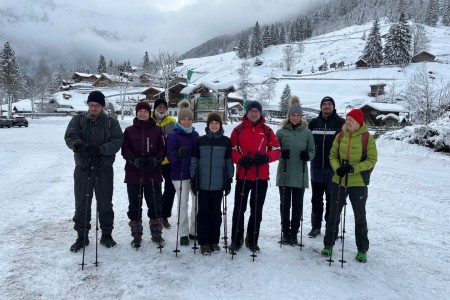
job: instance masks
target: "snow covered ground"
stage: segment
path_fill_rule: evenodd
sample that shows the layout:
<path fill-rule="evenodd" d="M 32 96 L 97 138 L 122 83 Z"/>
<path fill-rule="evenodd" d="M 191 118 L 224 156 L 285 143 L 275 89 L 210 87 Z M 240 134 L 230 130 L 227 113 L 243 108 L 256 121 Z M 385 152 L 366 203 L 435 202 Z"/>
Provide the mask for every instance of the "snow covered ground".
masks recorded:
<path fill-rule="evenodd" d="M 0 299 L 178 299 L 313 299 L 444 299 L 450 291 L 450 259 L 448 253 L 450 245 L 448 175 L 450 168 L 450 157 L 419 146 L 391 140 L 377 140 L 379 159 L 372 176 L 367 206 L 370 246 L 367 264 L 355 262 L 354 220 L 350 204 L 347 210 L 346 226 L 347 234 L 344 255 L 347 262 L 342 269 L 337 261 L 330 266 L 318 252 L 322 249 L 323 235 L 311 240 L 305 236 L 310 227 L 310 189 L 305 193 L 303 236 L 304 247 L 281 246 L 277 243 L 280 234 L 279 197 L 275 183 L 276 162 L 271 165 L 271 180 L 265 205 L 260 238 L 261 252 L 253 263 L 249 249 L 242 248 L 233 259 L 225 251 L 207 258 L 187 247 L 181 247 L 181 252 L 175 258 L 176 225 L 163 233 L 166 243 L 161 253 L 149 240 L 148 227 L 144 227 L 144 244 L 137 252 L 128 245 L 131 240 L 126 212 L 128 202 L 124 182 L 124 160 L 119 155 L 114 166 L 115 172 L 114 206 L 116 215 L 113 235 L 119 245 L 114 249 L 98 248 L 99 267 L 92 264 L 95 260 L 95 231 L 90 232 L 91 245 L 86 248 L 86 267 L 81 271 L 81 254 L 70 253 L 69 248 L 75 239 L 72 218 L 74 207 L 72 174 L 74 165 L 72 153 L 65 145 L 63 137 L 69 118 L 44 118 L 30 121 L 30 128 L 14 128 L 0 130 L 0 197 L 2 205 L 0 212 Z M 228 236 L 230 236 L 233 197 L 228 197 Z M 195 128 L 202 134 L 205 123 L 194 123 Z M 120 122 L 123 129 L 131 123 L 131 117 Z M 235 125 L 228 124 L 224 126 L 228 136 Z M 176 204 L 170 222 L 176 224 Z"/>

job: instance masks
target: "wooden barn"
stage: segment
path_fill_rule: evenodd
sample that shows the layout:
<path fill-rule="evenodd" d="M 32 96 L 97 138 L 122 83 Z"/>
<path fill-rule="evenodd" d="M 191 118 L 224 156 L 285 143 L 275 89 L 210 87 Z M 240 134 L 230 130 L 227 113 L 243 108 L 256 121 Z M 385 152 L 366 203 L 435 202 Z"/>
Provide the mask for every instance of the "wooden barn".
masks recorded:
<path fill-rule="evenodd" d="M 331 63 L 329 67 L 332 68 L 336 69 L 337 68 L 337 64 L 338 63 L 335 62 Z"/>
<path fill-rule="evenodd" d="M 359 59 L 355 64 L 357 68 L 367 68 L 368 66 L 367 60 L 366 62 L 364 59 Z"/>
<path fill-rule="evenodd" d="M 367 125 L 378 126 L 392 125 L 396 122 L 398 123 L 393 125 L 398 125 L 399 122 L 403 121 L 406 115 L 404 108 L 399 105 L 395 104 L 381 103 L 369 103 L 359 108 L 363 111 Z"/>
<path fill-rule="evenodd" d="M 423 51 L 419 53 L 412 57 L 412 61 L 413 63 L 426 62 L 433 62 L 435 58 L 435 56 L 434 55 L 429 53 L 425 51 Z"/>
<path fill-rule="evenodd" d="M 371 86 L 370 84 L 371 92 L 367 95 L 375 97 L 379 95 L 383 95 L 385 93 L 384 91 L 384 87 L 387 85 L 385 84 L 372 84 Z"/>

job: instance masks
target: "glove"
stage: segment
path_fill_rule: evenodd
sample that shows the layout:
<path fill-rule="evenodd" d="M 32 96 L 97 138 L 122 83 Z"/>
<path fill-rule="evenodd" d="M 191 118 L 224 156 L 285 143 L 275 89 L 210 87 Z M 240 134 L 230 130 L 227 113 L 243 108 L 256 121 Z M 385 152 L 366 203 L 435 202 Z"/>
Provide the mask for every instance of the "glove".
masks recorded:
<path fill-rule="evenodd" d="M 336 174 L 340 177 L 344 177 L 346 174 L 350 173 L 354 173 L 354 169 L 353 166 L 349 165 L 342 165 L 336 170 Z"/>
<path fill-rule="evenodd" d="M 197 195 L 198 191 L 198 183 L 195 177 L 191 177 L 191 189 L 193 194 L 196 195 Z"/>
<path fill-rule="evenodd" d="M 256 166 L 260 166 L 265 164 L 268 163 L 269 160 L 267 155 L 260 155 L 258 152 L 253 160 L 253 164 Z"/>
<path fill-rule="evenodd" d="M 290 159 L 290 149 L 284 149 L 283 151 L 282 149 L 281 156 L 284 160 Z"/>
<path fill-rule="evenodd" d="M 230 193 L 231 189 L 231 185 L 232 181 L 233 181 L 231 177 L 227 177 L 226 182 L 225 192 L 225 196 L 226 196 Z"/>
<path fill-rule="evenodd" d="M 174 156 L 177 158 L 181 158 L 185 156 L 186 156 L 186 155 L 188 151 L 189 150 L 185 147 L 184 146 L 180 147 L 176 152 L 175 150 Z"/>
<path fill-rule="evenodd" d="M 86 147 L 86 151 L 87 153 L 96 155 L 100 154 L 100 147 L 97 145 L 87 145 Z"/>
<path fill-rule="evenodd" d="M 146 158 L 138 157 L 140 158 L 136 158 L 132 161 L 133 165 L 137 167 L 138 168 L 144 168 L 147 164 L 147 160 Z"/>
<path fill-rule="evenodd" d="M 73 146 L 73 152 L 78 153 L 80 153 L 86 151 L 86 145 L 83 143 L 75 143 Z"/>
<path fill-rule="evenodd" d="M 300 155 L 300 159 L 305 162 L 306 162 L 310 159 L 309 154 L 307 151 L 301 151 L 299 157 Z"/>
<path fill-rule="evenodd" d="M 160 161 L 155 157 L 151 156 L 146 158 L 146 166 L 151 167 L 149 168 L 154 168 L 160 165 Z"/>
<path fill-rule="evenodd" d="M 247 158 L 248 157 L 244 157 L 239 160 L 239 164 L 245 169 L 247 169 L 247 170 L 251 168 L 253 164 L 251 159 Z"/>

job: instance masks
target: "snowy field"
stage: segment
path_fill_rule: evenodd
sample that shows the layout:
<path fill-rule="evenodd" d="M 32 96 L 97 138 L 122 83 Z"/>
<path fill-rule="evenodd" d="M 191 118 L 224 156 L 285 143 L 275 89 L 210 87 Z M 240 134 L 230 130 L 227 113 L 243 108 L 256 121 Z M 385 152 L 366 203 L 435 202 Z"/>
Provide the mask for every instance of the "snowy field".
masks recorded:
<path fill-rule="evenodd" d="M 126 212 L 128 203 L 124 182 L 124 160 L 119 155 L 114 166 L 115 172 L 114 206 L 116 218 L 113 235 L 118 244 L 115 249 L 98 248 L 99 267 L 92 264 L 95 260 L 95 231 L 90 232 L 91 243 L 86 249 L 86 267 L 81 271 L 82 254 L 69 253 L 69 248 L 76 236 L 71 219 L 74 211 L 73 186 L 73 159 L 71 151 L 65 145 L 63 137 L 69 118 L 46 118 L 30 121 L 30 128 L 0 129 L 0 197 L 2 205 L 0 212 L 0 299 L 260 299 L 445 299 L 450 291 L 450 268 L 448 251 L 450 247 L 448 175 L 450 168 L 450 157 L 418 146 L 395 141 L 378 140 L 379 161 L 374 170 L 367 205 L 370 246 L 366 265 L 353 261 L 356 252 L 353 215 L 350 204 L 347 210 L 346 226 L 347 234 L 344 257 L 347 261 L 343 268 L 337 261 L 330 266 L 318 252 L 322 249 L 323 235 L 311 240 L 306 235 L 310 228 L 310 189 L 305 193 L 303 236 L 304 249 L 277 244 L 280 235 L 279 198 L 275 182 L 276 163 L 271 164 L 271 180 L 265 205 L 260 238 L 261 253 L 252 261 L 251 252 L 244 247 L 232 260 L 231 255 L 224 252 L 206 257 L 188 247 L 181 247 L 181 252 L 175 257 L 176 226 L 163 232 L 166 244 L 161 253 L 149 239 L 148 226 L 144 227 L 144 245 L 137 252 L 129 246 L 131 239 Z M 228 236 L 230 236 L 233 199 L 228 197 Z M 205 123 L 194 123 L 195 128 L 203 135 Z M 130 118 L 120 122 L 123 129 L 131 123 Z M 176 225 L 176 204 L 170 222 Z M 234 125 L 224 125 L 228 136 Z M 336 252 L 335 258 L 341 255 L 339 243 Z"/>

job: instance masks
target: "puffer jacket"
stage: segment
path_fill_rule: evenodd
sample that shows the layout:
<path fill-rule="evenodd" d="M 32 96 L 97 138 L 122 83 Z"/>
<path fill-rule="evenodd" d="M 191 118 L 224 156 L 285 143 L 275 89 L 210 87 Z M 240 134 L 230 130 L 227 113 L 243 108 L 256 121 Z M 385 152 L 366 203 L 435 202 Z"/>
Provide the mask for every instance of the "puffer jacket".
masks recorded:
<path fill-rule="evenodd" d="M 353 132 L 344 129 L 344 135 L 339 145 L 339 136 L 335 137 L 330 153 L 330 162 L 335 174 L 332 179 L 334 183 L 339 184 L 339 176 L 336 175 L 337 168 L 341 166 L 342 160 L 347 160 L 354 169 L 354 173 L 349 173 L 348 178 L 347 187 L 366 186 L 361 172 L 366 171 L 374 167 L 377 161 L 377 150 L 374 138 L 371 134 L 369 137 L 367 147 L 367 157 L 362 161 L 363 148 L 362 141 L 362 134 L 368 131 L 367 125 L 364 123 L 357 131 Z M 345 185 L 345 178 L 344 176 L 340 184 Z"/>
<path fill-rule="evenodd" d="M 242 123 L 234 128 L 231 135 L 232 147 L 232 160 L 237 166 L 237 179 L 244 180 L 245 170 L 239 163 L 239 160 L 243 157 L 255 158 L 256 154 L 267 155 L 270 163 L 278 159 L 280 155 L 280 150 L 279 143 L 272 129 L 266 125 L 264 117 L 261 117 L 261 119 L 257 124 L 253 125 L 251 121 L 244 116 L 242 119 Z M 269 164 L 267 163 L 258 167 L 258 179 L 257 176 L 257 167 L 253 166 L 247 170 L 246 180 L 265 179 L 269 179 Z"/>
<path fill-rule="evenodd" d="M 161 165 L 154 168 L 144 168 L 142 170 L 134 165 L 133 166 L 132 159 L 139 157 L 146 157 L 151 156 L 156 157 L 160 162 L 165 156 L 165 143 L 163 133 L 160 127 L 157 126 L 152 118 L 147 121 L 140 121 L 136 118 L 135 118 L 132 125 L 126 128 L 124 132 L 124 139 L 121 151 L 122 156 L 126 160 L 125 169 L 125 183 L 134 184 L 139 184 L 142 175 L 144 185 L 152 182 L 152 178 L 154 183 L 162 183 L 162 176 Z"/>
<path fill-rule="evenodd" d="M 328 117 L 323 117 L 321 111 L 318 117 L 312 119 L 309 123 L 308 127 L 311 131 L 313 135 L 316 149 L 316 154 L 314 158 L 311 162 L 311 167 L 315 168 L 326 169 L 331 169 L 329 159 L 329 155 L 335 136 L 340 132 L 342 128 L 345 123 L 345 120 L 337 115 L 336 111 L 334 111 L 333 114 Z"/>
<path fill-rule="evenodd" d="M 303 118 L 300 126 L 294 129 L 291 123 L 288 123 L 276 132 L 276 137 L 280 144 L 281 150 L 290 149 L 290 158 L 286 161 L 280 156 L 277 170 L 276 185 L 279 186 L 285 186 L 299 188 L 309 188 L 309 183 L 308 170 L 305 163 L 300 159 L 300 151 L 307 151 L 311 161 L 315 155 L 315 149 L 314 140 L 311 132 L 307 127 L 307 123 Z M 284 174 L 284 169 L 286 163 L 286 174 Z"/>
<path fill-rule="evenodd" d="M 197 176 L 199 189 L 208 191 L 213 190 L 225 190 L 226 177 L 233 177 L 234 173 L 234 166 L 231 159 L 231 141 L 229 137 L 224 136 L 224 131 L 222 127 L 218 132 L 214 133 L 207 128 L 206 129 L 206 135 L 200 137 L 195 143 L 191 160 L 191 177 Z"/>
<path fill-rule="evenodd" d="M 195 141 L 199 138 L 199 134 L 193 129 L 192 133 L 187 133 L 183 130 L 175 126 L 173 132 L 168 135 L 167 142 L 167 156 L 170 162 L 171 168 L 171 180 L 186 180 L 191 178 L 190 173 L 190 165 L 192 152 L 194 145 Z M 179 158 L 175 157 L 175 152 L 183 146 L 189 150 L 184 158 Z"/>
<path fill-rule="evenodd" d="M 155 120 L 157 126 L 161 127 L 163 133 L 165 138 L 172 132 L 175 126 L 176 122 L 175 118 L 171 117 L 172 116 L 167 115 L 160 121 L 158 121 L 152 112 L 151 117 L 154 121 Z M 167 157 L 167 156 L 163 159 L 162 164 L 163 165 L 170 163 Z"/>
<path fill-rule="evenodd" d="M 115 160 L 115 155 L 120 149 L 123 139 L 123 133 L 117 120 L 111 116 L 106 114 L 102 111 L 95 119 L 91 114 L 87 112 L 83 114 L 75 116 L 70 121 L 66 130 L 64 138 L 67 146 L 73 150 L 73 146 L 78 143 L 83 143 L 87 145 L 98 145 L 100 148 L 100 152 L 98 166 L 100 168 L 104 166 L 112 166 Z M 85 152 L 80 152 L 78 153 L 74 153 L 75 164 L 82 168 L 89 168 L 89 154 Z"/>

